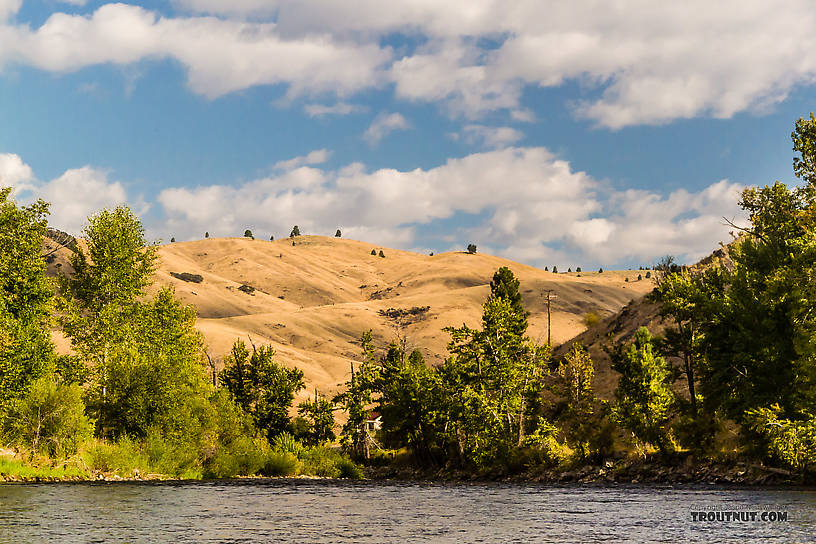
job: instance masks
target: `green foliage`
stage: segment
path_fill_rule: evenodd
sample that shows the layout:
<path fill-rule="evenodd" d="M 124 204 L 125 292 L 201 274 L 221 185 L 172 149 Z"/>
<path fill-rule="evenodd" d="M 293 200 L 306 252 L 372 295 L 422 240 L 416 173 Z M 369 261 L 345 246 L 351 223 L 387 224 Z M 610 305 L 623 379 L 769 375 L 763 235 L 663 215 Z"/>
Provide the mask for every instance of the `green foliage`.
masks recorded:
<path fill-rule="evenodd" d="M 205 233 L 204 237 L 207 238 L 209 238 L 209 232 L 205 232 Z"/>
<path fill-rule="evenodd" d="M 47 226 L 48 204 L 40 200 L 28 206 L 18 206 L 10 197 L 10 188 L 0 188 L 0 418 L 16 399 L 25 394 L 32 382 L 42 374 L 53 356 L 53 348 L 49 334 L 50 315 L 52 310 L 53 290 L 51 283 L 45 276 L 45 263 L 41 255 L 43 241 Z"/>
<path fill-rule="evenodd" d="M 290 453 L 298 457 L 302 455 L 304 448 L 303 446 L 294 436 L 287 432 L 283 432 L 274 437 L 271 442 L 272 449 L 276 451 Z"/>
<path fill-rule="evenodd" d="M 562 362 L 558 366 L 555 373 L 557 378 L 554 389 L 558 396 L 563 399 L 565 406 L 559 418 L 568 443 L 575 450 L 582 459 L 591 453 L 590 448 L 590 440 L 599 423 L 595 408 L 595 398 L 592 386 L 592 380 L 594 376 L 594 365 L 588 352 L 584 346 L 578 343 L 574 343 Z"/>
<path fill-rule="evenodd" d="M 448 424 L 463 462 L 481 467 L 489 467 L 502 462 L 518 446 L 523 443 L 525 431 L 532 416 L 528 399 L 537 397 L 542 388 L 542 363 L 549 355 L 546 348 L 537 347 L 519 333 L 519 313 L 506 298 L 492 295 L 484 305 L 483 330 L 474 330 L 467 327 L 445 329 L 452 335 L 448 349 L 451 354 L 441 369 L 443 386 L 449 402 L 447 409 Z"/>
<path fill-rule="evenodd" d="M 363 355 L 363 361 L 356 372 L 352 362 L 350 368 L 350 378 L 346 385 L 345 391 L 334 398 L 334 403 L 340 405 L 348 415 L 348 419 L 342 430 L 341 440 L 344 446 L 354 457 L 368 459 L 369 455 L 369 441 L 365 423 L 369 414 L 368 406 L 372 403 L 372 396 L 377 373 L 375 366 L 375 352 L 372 342 L 371 329 L 361 335 L 361 344 Z"/>
<path fill-rule="evenodd" d="M 252 232 L 250 229 L 246 229 L 243 236 L 249 238 L 254 239 L 254 237 Z"/>
<path fill-rule="evenodd" d="M 376 256 L 377 254 L 376 250 L 374 249 L 372 249 L 370 254 L 373 256 Z"/>
<path fill-rule="evenodd" d="M 340 229 L 337 229 L 335 235 L 335 237 L 341 238 L 342 234 Z"/>
<path fill-rule="evenodd" d="M 301 234 L 299 227 L 296 224 L 291 231 L 290 234 L 290 238 L 293 238 L 297 236 L 300 236 Z"/>
<path fill-rule="evenodd" d="M 385 255 L 383 251 L 381 249 L 378 254 L 380 258 L 385 258 Z"/>
<path fill-rule="evenodd" d="M 92 437 L 93 431 L 93 424 L 84 413 L 85 408 L 80 387 L 75 384 L 65 384 L 59 381 L 52 375 L 44 375 L 33 382 L 27 393 L 15 403 L 10 411 L 8 424 L 10 437 L 34 452 L 54 457 L 62 457 L 74 455 L 80 445 Z"/>
<path fill-rule="evenodd" d="M 303 372 L 296 368 L 289 369 L 274 362 L 275 349 L 269 345 L 256 348 L 253 344 L 251 356 L 242 340 L 236 340 L 230 353 L 225 360 L 225 367 L 219 377 L 221 382 L 232 394 L 240 407 L 252 416 L 258 428 L 265 432 L 269 440 L 289 428 L 290 420 L 288 413 L 293 401 L 295 393 L 304 387 Z"/>
<path fill-rule="evenodd" d="M 495 272 L 490 284 L 491 292 L 490 297 L 500 299 L 506 301 L 510 306 L 512 310 L 512 316 L 514 331 L 516 335 L 521 336 L 525 334 L 528 325 L 527 318 L 529 314 L 523 307 L 522 298 L 519 289 L 520 284 L 510 269 L 506 267 L 501 267 Z"/>
<path fill-rule="evenodd" d="M 811 111 L 809 119 L 801 118 L 796 121 L 795 128 L 791 135 L 794 145 L 793 150 L 799 153 L 800 157 L 793 158 L 794 173 L 797 177 L 812 186 L 816 184 L 816 118 Z"/>
<path fill-rule="evenodd" d="M 792 469 L 801 473 L 811 472 L 816 465 L 816 417 L 806 413 L 804 419 L 796 420 L 785 419 L 781 417 L 782 410 L 777 403 L 770 407 L 766 407 L 749 410 L 746 414 L 747 425 L 767 440 L 770 453 Z"/>
<path fill-rule="evenodd" d="M 609 352 L 612 362 L 612 368 L 621 374 L 615 394 L 616 400 L 612 408 L 612 417 L 622 427 L 631 432 L 639 443 L 657 446 L 661 453 L 667 453 L 671 447 L 672 442 L 669 424 L 674 400 L 674 394 L 670 384 L 670 371 L 665 361 L 655 354 L 654 341 L 647 328 L 641 327 L 636 333 L 633 341 L 628 347 L 618 346 Z"/>
<path fill-rule="evenodd" d="M 471 243 L 469 243 L 467 247 L 467 252 L 470 254 L 476 254 L 477 250 L 477 246 L 475 244 Z"/>
<path fill-rule="evenodd" d="M 557 266 L 553 266 L 552 271 L 555 274 L 559 273 L 558 272 Z"/>
<path fill-rule="evenodd" d="M 302 469 L 302 464 L 295 455 L 291 453 L 272 450 L 266 455 L 263 466 L 259 471 L 263 476 L 272 477 L 280 477 L 293 476 L 299 474 Z"/>
<path fill-rule="evenodd" d="M 334 404 L 327 399 L 319 397 L 316 389 L 314 400 L 309 400 L 301 402 L 298 407 L 298 414 L 302 417 L 306 419 L 309 425 L 306 434 L 306 441 L 308 445 L 318 445 L 335 440 L 336 436 L 334 432 L 335 421 L 333 413 L 334 409 Z"/>
<path fill-rule="evenodd" d="M 324 447 L 316 447 L 305 450 L 301 456 L 303 463 L 302 473 L 307 475 L 331 478 L 341 478 L 360 479 L 362 476 L 362 471 L 357 465 L 347 458 L 342 455 L 338 450 L 322 446 Z"/>

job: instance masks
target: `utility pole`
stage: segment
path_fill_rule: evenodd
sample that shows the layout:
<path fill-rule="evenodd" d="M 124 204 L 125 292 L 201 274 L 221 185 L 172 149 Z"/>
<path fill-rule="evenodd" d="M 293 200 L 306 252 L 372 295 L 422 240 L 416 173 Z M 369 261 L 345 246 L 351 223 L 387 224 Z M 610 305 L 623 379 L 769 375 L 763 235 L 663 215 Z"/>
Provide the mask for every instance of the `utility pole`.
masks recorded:
<path fill-rule="evenodd" d="M 548 327 L 548 346 L 551 346 L 551 299 L 557 298 L 557 296 L 552 294 L 554 290 L 553 289 L 545 290 L 547 298 L 547 305 Z"/>

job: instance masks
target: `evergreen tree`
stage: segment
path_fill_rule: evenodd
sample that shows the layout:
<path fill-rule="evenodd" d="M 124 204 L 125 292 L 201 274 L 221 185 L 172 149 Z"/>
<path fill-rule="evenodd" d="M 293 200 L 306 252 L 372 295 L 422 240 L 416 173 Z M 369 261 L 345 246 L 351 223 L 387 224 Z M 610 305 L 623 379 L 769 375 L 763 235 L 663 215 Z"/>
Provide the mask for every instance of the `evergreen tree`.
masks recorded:
<path fill-rule="evenodd" d="M 205 233 L 204 237 L 207 238 L 209 238 L 209 232 L 205 232 Z"/>
<path fill-rule="evenodd" d="M 335 237 L 340 238 L 342 235 L 341 230 L 339 229 L 337 229 L 335 235 Z"/>
<path fill-rule="evenodd" d="M 301 235 L 301 233 L 299 228 L 296 224 L 291 231 L 290 234 L 290 238 L 293 238 Z"/>
<path fill-rule="evenodd" d="M 477 251 L 477 247 L 475 244 L 471 243 L 467 245 L 467 252 L 470 254 L 475 254 Z"/>
<path fill-rule="evenodd" d="M 510 306 L 514 314 L 515 330 L 517 335 L 522 336 L 525 334 L 528 325 L 527 318 L 529 314 L 523 307 L 522 298 L 519 289 L 519 280 L 515 278 L 513 273 L 508 267 L 501 267 L 496 271 L 490 284 L 491 292 L 490 297 L 500 299 L 506 301 Z"/>
<path fill-rule="evenodd" d="M 254 239 L 254 237 L 252 232 L 250 229 L 246 229 L 244 233 L 244 237 Z"/>

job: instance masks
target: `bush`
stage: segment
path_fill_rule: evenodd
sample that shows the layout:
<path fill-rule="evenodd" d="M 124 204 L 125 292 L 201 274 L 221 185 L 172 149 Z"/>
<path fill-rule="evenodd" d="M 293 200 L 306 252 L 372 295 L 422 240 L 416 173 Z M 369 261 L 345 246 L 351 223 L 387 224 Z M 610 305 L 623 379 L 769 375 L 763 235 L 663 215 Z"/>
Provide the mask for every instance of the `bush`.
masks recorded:
<path fill-rule="evenodd" d="M 370 254 L 373 256 L 376 256 L 377 254 L 376 250 L 374 249 L 372 249 Z"/>
<path fill-rule="evenodd" d="M 385 256 L 382 250 L 380 250 L 378 255 L 380 256 L 378 257 L 385 258 Z"/>
<path fill-rule="evenodd" d="M 271 477 L 278 476 L 293 476 L 299 474 L 302 467 L 302 464 L 294 454 L 288 452 L 274 451 L 268 453 L 260 473 L 265 476 Z"/>
<path fill-rule="evenodd" d="M 337 229 L 335 235 L 335 237 L 341 238 L 342 234 L 340 229 Z"/>
<path fill-rule="evenodd" d="M 303 445 L 291 434 L 287 432 L 282 432 L 273 438 L 271 444 L 272 449 L 279 452 L 290 453 L 296 456 L 300 457 L 304 451 Z"/>
<path fill-rule="evenodd" d="M 557 266 L 553 266 L 552 272 L 555 274 L 559 273 L 558 272 Z"/>
<path fill-rule="evenodd" d="M 244 233 L 244 237 L 250 238 L 254 239 L 254 237 L 251 230 L 247 229 L 246 229 Z"/>
<path fill-rule="evenodd" d="M 363 479 L 364 475 L 362 470 L 359 466 L 349 459 L 342 459 L 336 465 L 339 471 L 339 477 L 341 478 L 358 480 Z"/>
<path fill-rule="evenodd" d="M 600 316 L 596 313 L 591 311 L 585 314 L 583 318 L 583 322 L 588 329 L 598 324 L 600 320 Z"/>
<path fill-rule="evenodd" d="M 175 278 L 186 282 L 197 283 L 203 283 L 203 276 L 187 272 L 178 273 L 174 272 L 170 272 L 170 275 Z"/>
<path fill-rule="evenodd" d="M 470 254 L 475 254 L 477 251 L 477 247 L 475 244 L 471 243 L 467 245 L 467 252 Z"/>
<path fill-rule="evenodd" d="M 53 457 L 60 457 L 73 455 L 81 444 L 93 436 L 93 422 L 84 414 L 85 406 L 82 400 L 82 391 L 79 385 L 61 383 L 54 375 L 46 375 L 35 381 L 26 395 L 14 404 L 9 414 L 10 434 L 20 443 L 36 452 Z"/>
<path fill-rule="evenodd" d="M 107 473 L 115 473 L 124 477 L 130 477 L 141 472 L 147 472 L 148 462 L 141 449 L 135 441 L 125 436 L 117 442 L 108 442 L 98 441 L 91 444 L 86 448 L 84 458 L 86 464 L 91 470 Z"/>
<path fill-rule="evenodd" d="M 207 238 L 209 238 L 209 232 L 205 232 L 205 233 L 204 237 Z"/>
<path fill-rule="evenodd" d="M 220 447 L 212 457 L 205 463 L 203 475 L 207 479 L 230 478 L 237 476 L 250 476 L 259 473 L 266 464 L 267 458 L 263 442 L 258 441 L 245 436 L 241 436 L 234 440 L 230 444 Z"/>
<path fill-rule="evenodd" d="M 291 238 L 302 235 L 301 234 L 299 228 L 297 225 L 295 225 L 290 233 L 290 238 Z"/>

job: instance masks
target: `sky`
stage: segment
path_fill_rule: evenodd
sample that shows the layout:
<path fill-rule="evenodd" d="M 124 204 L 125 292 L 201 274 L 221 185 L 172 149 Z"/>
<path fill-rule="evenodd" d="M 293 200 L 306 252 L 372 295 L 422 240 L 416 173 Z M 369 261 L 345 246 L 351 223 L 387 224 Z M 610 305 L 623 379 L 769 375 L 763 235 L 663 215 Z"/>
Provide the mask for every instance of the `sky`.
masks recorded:
<path fill-rule="evenodd" d="M 12 186 L 21 203 L 40 197 L 52 203 L 50 223 L 78 235 L 92 212 L 125 203 L 141 216 L 150 239 L 169 241 L 240 235 L 249 228 L 257 238 L 285 237 L 296 223 L 304 234 L 335 235 L 418 252 L 462 251 L 471 242 L 483 251 L 536 266 L 621 268 L 652 264 L 668 253 L 689 264 L 731 239 L 726 221 L 744 222 L 738 203 L 741 188 L 781 181 L 794 184 L 790 136 L 795 120 L 816 109 L 816 13 L 811 0 L 710 2 L 486 0 L 177 0 L 113 3 L 89 0 L 0 0 L 0 186 Z"/>

